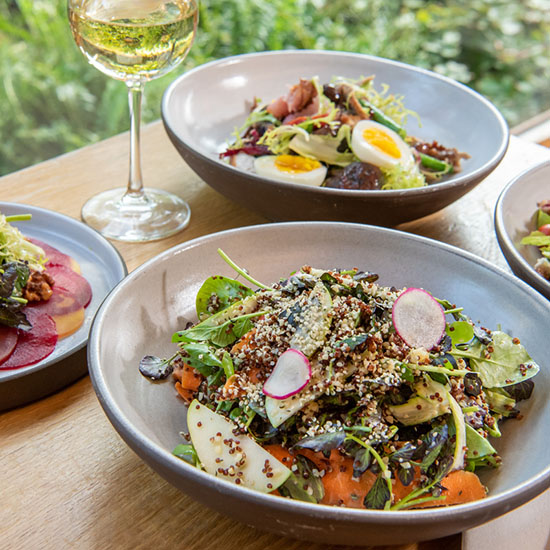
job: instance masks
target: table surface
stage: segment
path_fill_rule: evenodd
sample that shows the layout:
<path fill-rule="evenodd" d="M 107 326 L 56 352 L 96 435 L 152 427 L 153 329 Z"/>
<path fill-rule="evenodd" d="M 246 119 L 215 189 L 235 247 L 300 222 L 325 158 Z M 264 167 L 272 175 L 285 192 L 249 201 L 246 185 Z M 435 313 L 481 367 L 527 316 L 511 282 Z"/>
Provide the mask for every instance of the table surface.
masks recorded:
<path fill-rule="evenodd" d="M 0 414 L 0 546 L 4 548 L 106 548 L 158 549 L 178 547 L 207 550 L 216 548 L 221 541 L 225 550 L 286 550 L 299 549 L 320 550 L 329 547 L 295 541 L 264 533 L 221 516 L 176 490 L 148 468 L 123 442 L 108 421 L 86 376 L 67 388 L 37 402 Z M 83 202 L 98 191 L 126 184 L 128 167 L 128 134 L 124 134 L 0 178 L 0 199 L 48 208 L 78 219 Z M 163 241 L 141 244 L 115 243 L 131 271 L 156 254 L 183 241 L 229 228 L 268 222 L 264 218 L 229 201 L 204 184 L 187 166 L 170 143 L 159 121 L 144 127 L 142 134 L 143 172 L 145 184 L 178 193 L 189 202 L 192 210 L 191 224 L 182 232 Z M 403 230 L 437 239 L 468 250 L 509 271 L 494 234 L 493 215 L 495 203 L 502 188 L 514 176 L 529 167 L 550 158 L 550 150 L 512 137 L 507 154 L 497 169 L 471 192 L 445 209 L 422 219 L 398 226 Z M 457 535 L 436 541 L 392 547 L 399 550 L 460 549 L 461 537 Z"/>

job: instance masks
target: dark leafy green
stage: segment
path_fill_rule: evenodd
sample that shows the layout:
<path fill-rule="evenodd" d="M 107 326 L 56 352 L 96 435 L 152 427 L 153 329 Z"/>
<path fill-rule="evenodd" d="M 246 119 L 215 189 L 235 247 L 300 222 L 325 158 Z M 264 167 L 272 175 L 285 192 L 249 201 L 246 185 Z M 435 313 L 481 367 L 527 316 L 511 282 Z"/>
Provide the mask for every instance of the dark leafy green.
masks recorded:
<path fill-rule="evenodd" d="M 313 437 L 307 437 L 297 442 L 294 446 L 298 448 L 306 448 L 316 452 L 322 452 L 329 455 L 331 450 L 340 447 L 346 438 L 346 434 L 344 430 L 330 433 L 326 433 Z"/>
<path fill-rule="evenodd" d="M 279 488 L 279 492 L 284 496 L 289 496 L 294 499 L 309 502 L 318 503 L 324 498 L 324 487 L 320 478 L 313 473 L 315 466 L 310 460 L 303 456 L 299 455 L 296 458 L 296 464 L 297 468 L 284 484 Z"/>
<path fill-rule="evenodd" d="M 386 504 L 391 497 L 387 482 L 382 473 L 377 476 L 377 477 L 373 485 L 365 497 L 363 503 L 366 508 L 373 509 L 384 509 Z"/>
<path fill-rule="evenodd" d="M 172 373 L 174 368 L 171 359 L 162 359 L 156 356 L 147 355 L 142 358 L 139 364 L 139 370 L 142 375 L 152 380 L 161 380 L 167 378 Z"/>

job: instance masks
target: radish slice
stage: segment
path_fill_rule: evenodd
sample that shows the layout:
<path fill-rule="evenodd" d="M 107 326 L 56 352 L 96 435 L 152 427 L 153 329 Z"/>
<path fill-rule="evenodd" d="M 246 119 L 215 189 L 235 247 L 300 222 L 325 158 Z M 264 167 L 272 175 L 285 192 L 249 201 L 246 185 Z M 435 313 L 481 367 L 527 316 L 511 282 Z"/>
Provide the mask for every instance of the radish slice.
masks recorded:
<path fill-rule="evenodd" d="M 308 359 L 302 352 L 291 348 L 284 352 L 279 358 L 271 374 L 264 384 L 263 389 L 263 393 L 268 396 L 279 400 L 287 398 L 297 393 L 305 387 L 311 378 L 311 367 Z"/>
<path fill-rule="evenodd" d="M 409 288 L 398 297 L 393 306 L 392 313 L 392 321 L 397 332 L 407 345 L 413 348 L 422 347 L 429 351 L 441 341 L 446 327 L 445 314 L 441 305 L 425 290 L 417 288 Z"/>

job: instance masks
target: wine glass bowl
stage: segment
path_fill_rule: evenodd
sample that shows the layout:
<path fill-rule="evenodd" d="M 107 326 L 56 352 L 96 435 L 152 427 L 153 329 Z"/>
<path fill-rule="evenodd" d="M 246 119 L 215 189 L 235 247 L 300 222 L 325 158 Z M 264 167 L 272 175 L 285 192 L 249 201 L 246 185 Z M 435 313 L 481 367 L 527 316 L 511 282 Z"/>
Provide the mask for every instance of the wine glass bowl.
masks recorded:
<path fill-rule="evenodd" d="M 145 189 L 142 181 L 140 155 L 140 141 L 141 101 L 145 82 L 163 76 L 182 62 L 190 50 L 196 31 L 198 19 L 198 9 L 197 0 L 68 0 L 68 17 L 76 44 L 92 65 L 106 75 L 125 82 L 128 88 L 130 117 L 130 172 L 127 188 L 110 189 L 89 199 L 82 208 L 83 220 L 109 238 L 125 241 L 148 241 L 167 237 L 184 228 L 190 220 L 190 209 L 186 202 L 176 195 L 157 189 Z"/>

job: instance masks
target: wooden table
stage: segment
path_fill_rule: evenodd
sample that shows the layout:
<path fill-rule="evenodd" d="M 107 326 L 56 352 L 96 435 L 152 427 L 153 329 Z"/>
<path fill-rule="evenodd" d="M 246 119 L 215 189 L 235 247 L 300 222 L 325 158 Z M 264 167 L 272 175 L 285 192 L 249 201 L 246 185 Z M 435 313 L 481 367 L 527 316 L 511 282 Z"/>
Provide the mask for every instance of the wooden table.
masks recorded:
<path fill-rule="evenodd" d="M 151 549 L 178 548 L 208 550 L 222 546 L 224 550 L 322 550 L 322 546 L 285 539 L 258 531 L 218 515 L 173 488 L 141 462 L 119 437 L 106 418 L 96 398 L 89 377 L 85 377 L 64 390 L 30 405 L 0 414 L 0 548 L 11 549 Z M 84 201 L 98 191 L 125 184 L 128 164 L 128 136 L 124 134 L 7 176 L 0 179 L 0 200 L 25 203 L 55 210 L 76 218 Z M 267 222 L 263 218 L 227 200 L 204 184 L 186 165 L 169 142 L 160 122 L 145 127 L 142 138 L 144 180 L 150 185 L 178 193 L 191 203 L 192 222 L 183 232 L 165 240 L 146 244 L 115 243 L 131 271 L 151 257 L 176 244 L 205 234 L 240 226 Z M 399 227 L 404 230 L 438 239 L 466 249 L 508 270 L 494 235 L 493 209 L 500 190 L 510 178 L 532 165 L 550 158 L 550 150 L 512 138 L 508 154 L 494 173 L 470 193 L 441 212 Z M 428 543 L 404 545 L 401 550 L 460 549 L 459 535 Z"/>

